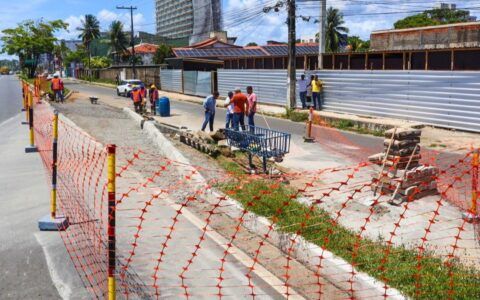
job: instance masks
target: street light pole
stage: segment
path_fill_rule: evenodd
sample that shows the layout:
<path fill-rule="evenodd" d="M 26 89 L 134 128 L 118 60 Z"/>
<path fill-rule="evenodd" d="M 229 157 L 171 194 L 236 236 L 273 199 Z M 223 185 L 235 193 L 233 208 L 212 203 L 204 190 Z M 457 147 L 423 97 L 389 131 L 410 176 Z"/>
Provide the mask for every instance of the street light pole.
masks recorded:
<path fill-rule="evenodd" d="M 133 11 L 137 9 L 137 7 L 129 6 L 131 7 L 120 6 L 115 7 L 118 9 L 121 9 L 130 10 L 131 22 L 131 38 L 132 58 L 132 67 L 133 79 L 136 79 L 136 69 L 135 54 L 135 50 L 134 45 L 135 47 L 134 34 L 133 15 Z"/>
<path fill-rule="evenodd" d="M 318 69 L 323 69 L 323 55 L 325 52 L 325 33 L 326 13 L 326 0 L 320 0 L 321 4 L 320 4 L 319 33 L 319 48 L 318 65 Z"/>
<path fill-rule="evenodd" d="M 288 90 L 288 97 L 287 106 L 290 110 L 296 108 L 296 59 L 296 5 L 295 0 L 289 0 L 288 3 L 288 66 L 288 83 L 289 81 Z"/>

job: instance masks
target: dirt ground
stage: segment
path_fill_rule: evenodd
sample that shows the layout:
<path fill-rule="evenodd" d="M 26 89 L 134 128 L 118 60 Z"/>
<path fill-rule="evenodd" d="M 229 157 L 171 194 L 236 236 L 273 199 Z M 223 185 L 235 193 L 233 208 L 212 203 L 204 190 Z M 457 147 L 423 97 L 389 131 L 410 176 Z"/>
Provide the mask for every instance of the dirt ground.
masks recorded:
<path fill-rule="evenodd" d="M 212 206 L 201 200 L 203 192 L 191 190 L 189 182 L 185 178 L 191 170 L 186 167 L 183 174 L 163 159 L 162 151 L 155 146 L 141 130 L 120 109 L 102 104 L 92 105 L 81 95 L 77 94 L 65 104 L 55 104 L 58 110 L 103 144 L 116 144 L 118 148 L 118 166 L 124 165 L 140 148 L 144 154 L 129 167 L 127 174 L 117 182 L 118 195 L 128 194 L 119 205 L 117 216 L 118 247 L 120 254 L 129 266 L 144 282 L 147 295 L 155 289 L 155 284 L 167 286 L 166 293 L 172 297 L 183 292 L 176 273 L 172 269 L 181 272 L 180 266 L 187 262 L 196 243 L 202 243 L 202 249 L 213 246 L 212 241 L 203 242 L 201 230 L 193 229 L 183 220 L 175 228 L 176 237 L 169 244 L 169 253 L 164 256 L 164 267 L 158 273 L 158 281 L 152 281 L 151 276 L 156 264 L 163 239 L 168 235 L 171 222 L 176 213 L 167 202 L 172 201 L 182 206 L 191 195 L 198 196 L 198 201 L 188 201 L 188 210 L 202 220 L 208 219 L 210 227 L 229 240 L 236 233 L 233 244 L 253 258 L 264 239 L 240 227 L 237 231 L 238 221 L 218 213 L 211 214 Z M 199 250 L 199 258 L 195 253 L 190 259 L 196 259 L 189 267 L 190 280 L 187 284 L 194 294 L 202 298 L 207 298 L 217 291 L 216 286 L 219 266 L 209 265 L 209 261 L 221 262 L 223 252 L 216 252 L 200 255 L 206 250 Z M 321 288 L 317 281 L 315 273 L 296 261 L 291 259 L 289 273 L 289 286 L 305 298 L 317 298 L 320 288 L 324 299 L 342 299 L 350 297 L 331 283 L 321 280 Z M 204 177 L 208 180 L 221 178 L 224 173 L 214 160 L 172 139 L 174 144 L 192 164 L 198 167 Z M 258 262 L 279 279 L 285 280 L 287 259 L 281 251 L 266 242 L 258 253 Z M 232 270 L 225 269 L 225 282 L 227 292 L 247 299 L 249 290 L 247 278 L 243 278 L 242 282 L 235 282 L 233 266 L 239 263 L 227 258 L 227 264 Z M 262 298 L 270 298 L 269 289 L 260 278 L 254 278 L 253 284 Z M 148 206 L 149 197 L 159 191 L 166 191 L 165 201 Z M 157 171 L 162 170 L 162 175 L 154 178 Z M 128 262 L 129 255 L 133 260 Z"/>

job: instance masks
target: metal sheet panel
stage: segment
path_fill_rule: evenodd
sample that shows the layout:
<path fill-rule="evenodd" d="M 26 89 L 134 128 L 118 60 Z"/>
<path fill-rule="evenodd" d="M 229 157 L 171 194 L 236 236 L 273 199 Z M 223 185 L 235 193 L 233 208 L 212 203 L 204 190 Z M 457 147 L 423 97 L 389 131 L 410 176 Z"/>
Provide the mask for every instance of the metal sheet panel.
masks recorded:
<path fill-rule="evenodd" d="M 182 93 L 183 91 L 183 81 L 182 70 L 176 70 L 160 69 L 160 74 L 161 90 Z"/>
<path fill-rule="evenodd" d="M 208 96 L 212 94 L 211 87 L 211 78 L 212 74 L 211 72 L 195 71 L 184 71 L 183 73 L 184 89 L 184 93 L 189 95 L 204 96 Z"/>
<path fill-rule="evenodd" d="M 259 102 L 281 105 L 284 106 L 286 103 L 287 87 L 286 83 L 287 74 L 286 70 L 236 70 L 218 69 L 218 88 L 221 96 L 226 96 L 230 90 L 231 91 L 238 87 L 244 92 L 249 85 L 253 87 Z"/>
<path fill-rule="evenodd" d="M 324 82 L 324 110 L 329 111 L 368 116 L 396 118 L 449 128 L 480 132 L 480 72 L 452 71 L 380 71 L 326 70 L 325 71 L 307 72 L 307 76 L 317 73 Z M 287 92 L 287 75 L 286 70 L 218 70 L 218 85 L 222 96 L 239 85 L 243 91 L 248 84 L 253 86 L 260 102 L 281 105 L 285 105 Z M 304 70 L 297 70 L 298 77 L 303 74 Z"/>

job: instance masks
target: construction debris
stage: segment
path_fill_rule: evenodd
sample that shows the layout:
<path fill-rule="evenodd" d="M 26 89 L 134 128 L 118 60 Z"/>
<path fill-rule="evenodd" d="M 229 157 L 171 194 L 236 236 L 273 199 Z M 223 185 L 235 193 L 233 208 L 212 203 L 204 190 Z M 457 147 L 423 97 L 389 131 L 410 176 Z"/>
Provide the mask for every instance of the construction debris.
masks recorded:
<path fill-rule="evenodd" d="M 369 161 L 382 166 L 379 177 L 374 175 L 372 189 L 376 192 L 378 189 L 384 195 L 391 195 L 391 204 L 398 205 L 405 201 L 410 201 L 422 198 L 426 196 L 438 194 L 436 179 L 439 171 L 436 167 L 421 165 L 420 145 L 421 130 L 409 128 L 396 128 L 385 132 L 384 148 L 384 152 L 373 155 L 369 157 Z"/>

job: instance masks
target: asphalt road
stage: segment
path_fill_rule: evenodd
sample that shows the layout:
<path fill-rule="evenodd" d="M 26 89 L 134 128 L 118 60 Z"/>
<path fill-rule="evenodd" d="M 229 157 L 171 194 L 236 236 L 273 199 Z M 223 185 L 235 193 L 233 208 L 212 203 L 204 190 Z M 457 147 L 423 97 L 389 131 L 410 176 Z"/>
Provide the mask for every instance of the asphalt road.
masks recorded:
<path fill-rule="evenodd" d="M 22 108 L 21 93 L 21 86 L 16 76 L 10 75 L 0 75 L 0 123 L 18 114 Z"/>
<path fill-rule="evenodd" d="M 20 113 L 21 101 L 21 90 L 18 80 L 12 76 L 1 76 L 0 81 L 0 100 L 2 104 L 0 115 L 3 120 L 0 124 L 0 299 L 87 299 L 83 285 L 71 262 L 59 233 L 55 232 L 39 232 L 37 225 L 37 220 L 49 212 L 49 189 L 45 176 L 44 168 L 38 153 L 25 154 L 24 149 L 28 142 L 28 131 L 26 126 L 21 124 L 25 115 Z"/>

